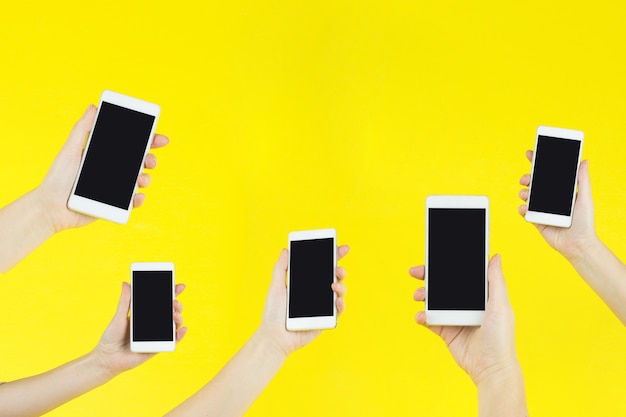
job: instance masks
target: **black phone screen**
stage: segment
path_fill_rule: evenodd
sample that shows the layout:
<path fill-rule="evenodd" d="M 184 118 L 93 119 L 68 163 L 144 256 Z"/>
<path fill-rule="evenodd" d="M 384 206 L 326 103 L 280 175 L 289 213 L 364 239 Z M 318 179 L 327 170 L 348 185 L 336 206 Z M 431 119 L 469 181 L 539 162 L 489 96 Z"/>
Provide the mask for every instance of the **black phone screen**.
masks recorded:
<path fill-rule="evenodd" d="M 75 191 L 76 195 L 123 209 L 128 209 L 140 169 L 155 118 L 156 117 L 109 103 L 102 102 L 82 168 Z"/>
<path fill-rule="evenodd" d="M 485 310 L 485 289 L 486 281 L 485 277 L 486 241 L 486 210 L 478 208 L 428 208 L 428 265 L 428 309 L 433 310 Z"/>
<path fill-rule="evenodd" d="M 529 211 L 540 212 L 569 216 L 571 212 L 577 171 L 581 141 L 575 140 L 544 136 L 538 136 L 533 173 L 531 181 L 531 195 L 529 201 Z"/>
<path fill-rule="evenodd" d="M 328 316 L 332 316 L 334 311 L 334 299 L 331 285 L 334 279 L 334 253 L 335 247 L 333 238 L 322 238 L 309 240 L 292 241 L 290 247 L 289 296 L 290 301 L 288 311 L 289 317 L 294 318 Z"/>
<path fill-rule="evenodd" d="M 173 296 L 172 292 L 173 278 L 172 271 L 133 271 L 133 294 L 131 318 L 133 322 L 133 341 L 149 341 L 153 342 L 174 340 L 173 319 Z"/>

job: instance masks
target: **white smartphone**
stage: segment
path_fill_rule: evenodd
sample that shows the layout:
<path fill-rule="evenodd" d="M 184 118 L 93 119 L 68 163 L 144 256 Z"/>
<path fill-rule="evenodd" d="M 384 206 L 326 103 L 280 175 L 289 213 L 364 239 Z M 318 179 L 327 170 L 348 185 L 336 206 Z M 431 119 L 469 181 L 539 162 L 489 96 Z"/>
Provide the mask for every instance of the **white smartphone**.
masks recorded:
<path fill-rule="evenodd" d="M 528 222 L 570 228 L 575 201 L 577 179 L 581 156 L 584 135 L 583 131 L 551 127 L 539 126 L 537 130 L 535 148 L 532 165 L 531 182 L 529 186 L 528 209 L 525 218 Z"/>
<path fill-rule="evenodd" d="M 487 276 L 489 245 L 489 199 L 485 196 L 468 196 L 442 195 L 440 196 L 428 196 L 426 200 L 426 238 L 425 289 L 426 293 L 425 310 L 427 324 L 435 325 L 478 326 L 483 322 L 488 296 Z"/>
<path fill-rule="evenodd" d="M 138 262 L 131 264 L 131 297 L 130 320 L 130 346 L 132 352 L 170 352 L 175 350 L 176 342 L 176 330 L 173 315 L 173 304 L 175 297 L 175 280 L 173 263 L 167 262 Z"/>
<path fill-rule="evenodd" d="M 126 223 L 130 215 L 137 186 L 137 179 L 142 170 L 145 158 L 151 145 L 160 111 L 158 105 L 110 91 L 104 91 L 101 97 L 94 126 L 88 138 L 76 179 L 68 201 L 68 208 L 74 211 L 122 224 Z"/>
<path fill-rule="evenodd" d="M 336 281 L 335 271 L 337 260 L 336 229 L 322 229 L 320 230 L 299 231 L 289 233 L 289 261 L 287 279 L 287 306 L 286 329 L 292 331 L 335 328 L 337 324 L 336 296 L 330 285 Z"/>

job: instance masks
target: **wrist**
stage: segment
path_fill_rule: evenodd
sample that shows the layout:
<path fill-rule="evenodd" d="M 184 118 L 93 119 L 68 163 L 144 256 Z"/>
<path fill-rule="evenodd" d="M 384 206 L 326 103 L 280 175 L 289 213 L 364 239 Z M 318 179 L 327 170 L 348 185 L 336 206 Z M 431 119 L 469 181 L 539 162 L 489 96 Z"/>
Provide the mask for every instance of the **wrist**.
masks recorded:
<path fill-rule="evenodd" d="M 595 248 L 602 244 L 598 236 L 594 234 L 592 235 L 578 238 L 569 245 L 567 249 L 562 251 L 563 256 L 571 263 L 574 265 L 584 261 Z"/>
<path fill-rule="evenodd" d="M 479 417 L 486 417 L 506 415 L 511 416 L 528 416 L 524 383 L 522 371 L 519 363 L 515 361 L 485 374 L 476 382 L 478 393 Z"/>
<path fill-rule="evenodd" d="M 516 382 L 518 378 L 523 380 L 522 376 L 521 367 L 517 360 L 510 360 L 486 369 L 480 374 L 477 377 L 474 381 L 478 389 L 490 389 L 502 385 L 503 383 Z"/>
<path fill-rule="evenodd" d="M 262 326 L 260 326 L 251 338 L 251 342 L 263 349 L 274 359 L 284 362 L 286 359 L 292 352 L 280 343 L 272 332 Z"/>
<path fill-rule="evenodd" d="M 39 186 L 30 193 L 33 197 L 33 201 L 32 203 L 38 212 L 38 216 L 42 222 L 42 226 L 48 231 L 50 235 L 56 234 L 64 229 L 57 220 L 55 213 L 59 210 L 56 204 L 54 204 L 53 199 L 49 198 L 45 189 Z"/>
<path fill-rule="evenodd" d="M 121 357 L 116 348 L 111 348 L 101 342 L 99 342 L 97 346 L 89 353 L 95 366 L 104 374 L 110 379 L 115 377 L 135 366 L 124 366 L 123 356 Z"/>
<path fill-rule="evenodd" d="M 90 368 L 96 377 L 103 383 L 107 382 L 117 376 L 121 372 L 115 372 L 112 368 L 108 363 L 105 356 L 96 348 L 87 354 L 85 358 Z"/>

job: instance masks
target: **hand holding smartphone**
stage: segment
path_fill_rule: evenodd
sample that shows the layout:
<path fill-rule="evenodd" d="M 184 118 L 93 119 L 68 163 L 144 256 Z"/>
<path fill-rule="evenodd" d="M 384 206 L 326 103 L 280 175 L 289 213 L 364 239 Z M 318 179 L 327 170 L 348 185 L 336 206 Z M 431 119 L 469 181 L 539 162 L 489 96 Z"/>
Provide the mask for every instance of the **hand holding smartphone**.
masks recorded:
<path fill-rule="evenodd" d="M 330 286 L 336 281 L 337 250 L 335 229 L 314 230 L 293 232 L 289 233 L 289 260 L 287 278 L 287 306 L 286 329 L 292 331 L 335 328 L 337 323 L 336 295 Z"/>
<path fill-rule="evenodd" d="M 550 127 L 538 126 L 532 164 L 531 181 L 529 186 L 528 209 L 525 218 L 528 222 L 563 227 L 571 227 L 576 194 L 576 188 L 584 135 L 582 131 Z"/>
<path fill-rule="evenodd" d="M 77 176 L 68 201 L 68 208 L 81 213 L 123 224 L 128 221 L 137 187 L 136 183 L 143 166 L 145 157 L 151 145 L 160 111 L 158 105 L 110 91 L 104 91 L 99 102 L 95 123 L 87 141 Z"/>
<path fill-rule="evenodd" d="M 430 325 L 446 325 L 469 326 L 482 325 L 487 304 L 487 277 L 489 244 L 489 199 L 484 196 L 459 196 L 444 195 L 426 197 L 426 243 L 425 286 L 426 294 L 425 305 L 426 323 Z"/>
<path fill-rule="evenodd" d="M 173 318 L 175 293 L 174 264 L 169 262 L 138 262 L 131 265 L 131 298 L 130 321 L 130 346 L 132 352 L 170 352 L 175 350 L 176 342 L 176 326 Z"/>

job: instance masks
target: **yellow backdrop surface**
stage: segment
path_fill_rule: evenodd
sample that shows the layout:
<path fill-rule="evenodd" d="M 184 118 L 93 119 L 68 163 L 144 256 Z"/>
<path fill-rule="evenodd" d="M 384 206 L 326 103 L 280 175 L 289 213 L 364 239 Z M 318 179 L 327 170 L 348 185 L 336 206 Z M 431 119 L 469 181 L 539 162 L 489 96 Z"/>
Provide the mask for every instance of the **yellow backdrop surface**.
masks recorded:
<path fill-rule="evenodd" d="M 518 353 L 524 370 L 531 415 L 539 416 L 626 415 L 626 330 L 574 271 L 517 213 L 520 176 L 530 170 L 523 151 L 533 147 L 535 128 L 541 124 L 580 129 L 587 133 L 583 157 L 589 159 L 599 236 L 621 257 L 626 259 L 626 169 L 626 60 L 624 56 L 626 11 L 618 1 L 571 2 L 433 1 L 187 1 L 38 2 L 30 0 L 5 4 L 0 15 L 0 206 L 38 185 L 72 126 L 89 103 L 96 103 L 102 90 L 110 89 L 159 103 L 163 107 L 158 131 L 169 136 L 172 144 L 157 152 L 159 163 L 144 207 L 132 213 L 130 224 L 121 226 L 103 221 L 55 236 L 0 279 L 0 380 L 13 380 L 45 371 L 90 351 L 114 313 L 121 285 L 133 261 L 173 261 L 178 279 L 189 287 L 182 297 L 189 333 L 174 353 L 163 354 L 49 414 L 53 416 L 160 416 L 207 383 L 248 338 L 259 323 L 272 267 L 291 230 L 336 227 L 339 242 L 351 245 L 352 253 L 341 263 L 348 271 L 347 311 L 336 328 L 292 356 L 249 412 L 249 416 L 464 416 L 476 414 L 476 389 L 436 336 L 413 322 L 420 306 L 411 299 L 418 284 L 407 274 L 408 267 L 424 262 L 425 196 L 435 193 L 487 194 L 491 200 L 491 252 L 500 253 L 517 321 Z"/>

